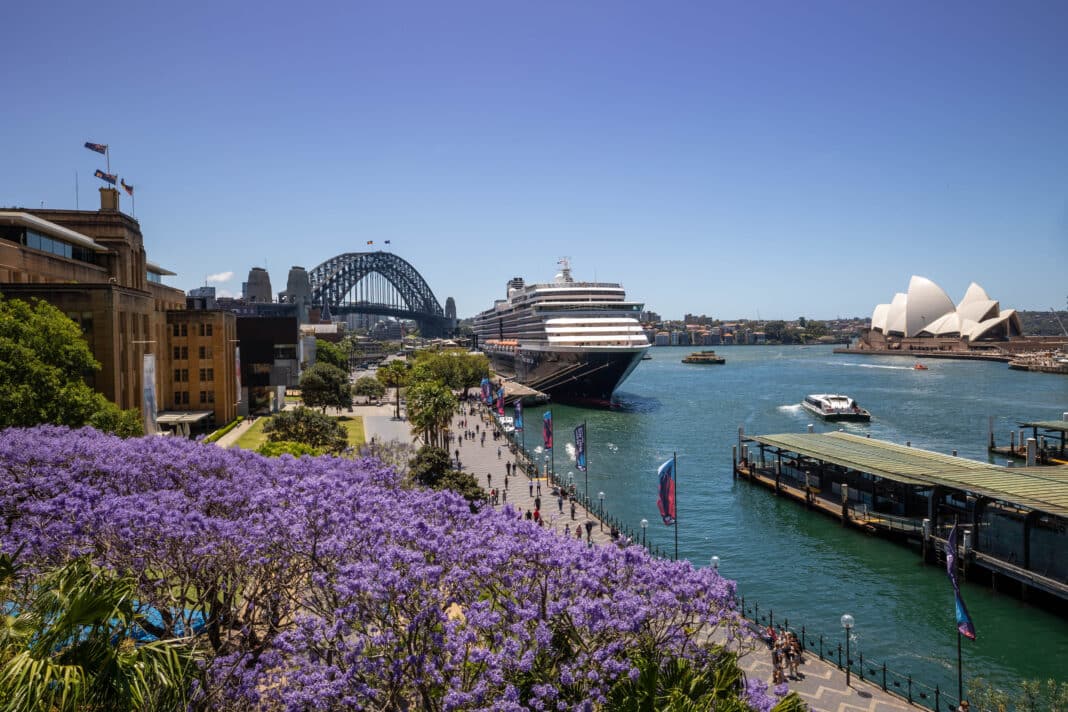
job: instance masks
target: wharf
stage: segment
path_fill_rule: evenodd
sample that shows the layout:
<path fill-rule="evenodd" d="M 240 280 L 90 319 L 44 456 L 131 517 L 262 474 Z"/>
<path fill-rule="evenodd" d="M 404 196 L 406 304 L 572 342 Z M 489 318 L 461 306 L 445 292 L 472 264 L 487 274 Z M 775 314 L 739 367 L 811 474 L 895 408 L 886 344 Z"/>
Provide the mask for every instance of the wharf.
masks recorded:
<path fill-rule="evenodd" d="M 912 359 L 921 358 L 982 361 L 994 361 L 1007 363 L 1012 359 L 1012 355 L 998 351 L 998 352 L 957 351 L 949 350 L 887 349 L 838 347 L 834 349 L 832 353 L 867 356 L 892 356 L 907 357 Z"/>
<path fill-rule="evenodd" d="M 517 401 L 521 400 L 525 403 L 542 403 L 550 401 L 549 395 L 513 380 L 504 380 L 502 383 L 505 393 L 504 399 L 506 405 L 512 405 Z"/>
<path fill-rule="evenodd" d="M 996 456 L 1008 457 L 1026 461 L 1030 457 L 1036 465 L 1068 465 L 1068 413 L 1064 413 L 1061 420 L 1019 422 L 1019 439 L 1016 431 L 1010 431 L 1009 446 L 996 446 L 992 417 L 990 420 L 988 452 Z M 1025 432 L 1029 429 L 1035 442 L 1034 451 L 1029 455 Z"/>
<path fill-rule="evenodd" d="M 740 433 L 733 475 L 757 483 L 850 526 L 875 535 L 920 544 L 925 560 L 936 560 L 953 522 L 960 521 L 963 531 L 965 573 L 986 576 L 995 587 L 1000 579 L 1016 581 L 1023 597 L 1032 589 L 1068 602 L 1068 467 L 1002 467 L 841 432 L 745 436 Z"/>

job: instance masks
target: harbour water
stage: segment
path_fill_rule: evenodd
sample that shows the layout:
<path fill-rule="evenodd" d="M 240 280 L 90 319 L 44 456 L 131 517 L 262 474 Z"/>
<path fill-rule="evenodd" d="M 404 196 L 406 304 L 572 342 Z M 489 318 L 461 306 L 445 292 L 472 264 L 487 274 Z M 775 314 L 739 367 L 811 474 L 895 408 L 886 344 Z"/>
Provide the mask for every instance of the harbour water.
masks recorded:
<path fill-rule="evenodd" d="M 956 693 L 956 639 L 951 587 L 942 568 L 923 564 L 917 551 L 858 533 L 760 488 L 732 479 L 730 457 L 740 424 L 750 435 L 804 431 L 811 422 L 818 432 L 839 428 L 913 446 L 986 461 L 988 416 L 994 416 L 996 436 L 1004 442 L 1017 421 L 1059 418 L 1068 408 L 1068 381 L 1063 376 L 1012 371 L 1001 363 L 928 360 L 929 371 L 916 371 L 906 358 L 836 355 L 830 347 L 716 347 L 726 366 L 686 365 L 680 361 L 692 348 L 655 348 L 617 393 L 619 407 L 604 410 L 552 405 L 556 439 L 555 467 L 558 475 L 573 473 L 581 494 L 586 478 L 574 468 L 571 431 L 579 422 L 587 421 L 589 462 L 588 487 L 596 507 L 597 492 L 605 492 L 605 510 L 637 532 L 641 518 L 649 519 L 648 540 L 666 552 L 673 552 L 674 532 L 662 523 L 656 508 L 656 467 L 678 453 L 679 556 L 702 566 L 718 555 L 722 574 L 736 580 L 745 599 L 812 636 L 824 635 L 828 648 L 844 642 L 839 616 L 848 612 L 855 616 L 854 644 L 868 661 L 886 662 L 891 669 Z M 978 630 L 978 641 L 964 641 L 964 676 L 1011 686 L 1023 679 L 1068 679 L 1068 620 L 976 584 L 964 584 L 963 592 Z M 806 393 L 848 393 L 873 414 L 871 424 L 826 424 L 815 420 L 798 405 Z M 528 451 L 540 443 L 540 427 L 525 434 Z M 528 410 L 528 421 L 539 424 L 542 408 Z"/>

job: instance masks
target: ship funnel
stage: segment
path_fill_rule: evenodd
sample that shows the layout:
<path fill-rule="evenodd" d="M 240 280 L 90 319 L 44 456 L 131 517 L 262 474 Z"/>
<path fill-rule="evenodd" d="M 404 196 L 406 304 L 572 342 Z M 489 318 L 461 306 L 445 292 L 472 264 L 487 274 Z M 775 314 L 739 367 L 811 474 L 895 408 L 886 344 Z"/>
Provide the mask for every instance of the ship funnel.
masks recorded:
<path fill-rule="evenodd" d="M 514 291 L 522 290 L 525 283 L 523 277 L 514 277 L 507 282 L 506 296 L 510 297 Z"/>

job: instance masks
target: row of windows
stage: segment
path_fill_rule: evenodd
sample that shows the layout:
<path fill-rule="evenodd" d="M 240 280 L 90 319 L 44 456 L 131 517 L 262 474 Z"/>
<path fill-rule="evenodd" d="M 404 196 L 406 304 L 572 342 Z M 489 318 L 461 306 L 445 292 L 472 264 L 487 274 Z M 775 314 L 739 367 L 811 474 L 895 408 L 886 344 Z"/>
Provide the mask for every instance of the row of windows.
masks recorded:
<path fill-rule="evenodd" d="M 0 232 L 0 237 L 26 246 L 30 248 L 64 257 L 94 264 L 98 263 L 94 252 L 84 247 L 68 243 L 31 230 L 18 227 L 7 227 Z"/>
<path fill-rule="evenodd" d="M 179 407 L 183 405 L 189 405 L 190 401 L 190 395 L 188 391 L 176 391 L 174 394 L 174 401 L 175 407 Z M 214 404 L 214 391 L 199 391 L 199 404 Z"/>
<path fill-rule="evenodd" d="M 172 335 L 176 337 L 181 337 L 188 336 L 188 324 L 184 322 L 180 323 L 176 323 L 172 325 Z M 213 324 L 209 323 L 199 323 L 199 336 L 207 336 L 209 337 L 213 335 Z"/>
<path fill-rule="evenodd" d="M 173 349 L 173 356 L 174 360 L 187 360 L 189 357 L 189 350 L 188 346 L 175 346 Z M 198 359 L 211 359 L 213 356 L 212 348 L 209 346 L 202 346 L 204 345 L 198 347 Z"/>
<path fill-rule="evenodd" d="M 189 382 L 189 369 L 176 369 L 174 371 L 174 382 Z M 214 368 L 201 368 L 199 371 L 199 381 L 214 381 Z"/>

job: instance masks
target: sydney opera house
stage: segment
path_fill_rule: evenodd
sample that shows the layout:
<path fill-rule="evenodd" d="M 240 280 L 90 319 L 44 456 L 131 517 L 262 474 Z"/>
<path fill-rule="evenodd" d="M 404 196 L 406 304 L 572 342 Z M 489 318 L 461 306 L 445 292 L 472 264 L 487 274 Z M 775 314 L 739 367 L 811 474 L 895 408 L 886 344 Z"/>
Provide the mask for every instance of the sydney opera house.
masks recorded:
<path fill-rule="evenodd" d="M 856 347 L 863 350 L 892 351 L 923 351 L 1012 353 L 1041 347 L 1034 339 L 1023 337 L 1020 318 L 1014 309 L 1001 309 L 999 302 L 990 298 L 981 286 L 972 282 L 960 302 L 955 304 L 941 287 L 927 278 L 912 275 L 907 292 L 895 294 L 891 302 L 877 305 L 872 315 L 870 330 L 864 333 Z"/>

